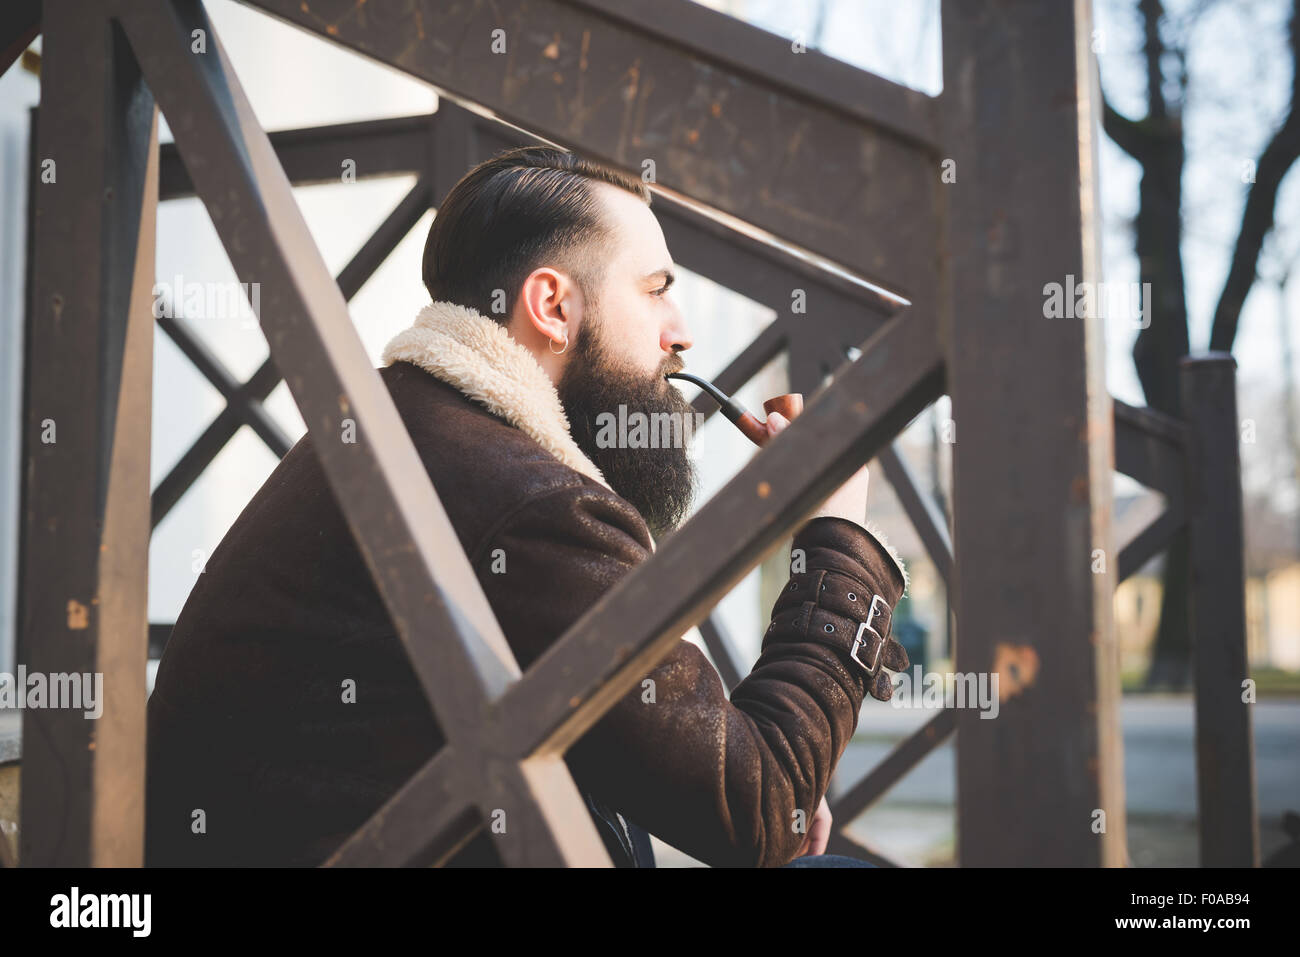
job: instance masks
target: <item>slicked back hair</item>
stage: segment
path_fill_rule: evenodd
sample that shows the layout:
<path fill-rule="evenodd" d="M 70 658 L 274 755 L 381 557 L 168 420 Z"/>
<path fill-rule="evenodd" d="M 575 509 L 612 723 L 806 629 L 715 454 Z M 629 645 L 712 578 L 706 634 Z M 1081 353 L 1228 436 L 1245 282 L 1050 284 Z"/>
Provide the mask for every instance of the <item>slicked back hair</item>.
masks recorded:
<path fill-rule="evenodd" d="M 507 150 L 473 168 L 451 189 L 439 207 L 425 245 L 422 270 L 424 283 L 432 300 L 448 300 L 468 306 L 504 324 L 508 322 L 525 278 L 535 269 L 546 266 L 562 270 L 574 279 L 590 304 L 603 280 L 612 227 L 602 214 L 595 183 L 604 182 L 621 188 L 650 204 L 651 192 L 639 179 L 557 148 L 537 146 Z"/>

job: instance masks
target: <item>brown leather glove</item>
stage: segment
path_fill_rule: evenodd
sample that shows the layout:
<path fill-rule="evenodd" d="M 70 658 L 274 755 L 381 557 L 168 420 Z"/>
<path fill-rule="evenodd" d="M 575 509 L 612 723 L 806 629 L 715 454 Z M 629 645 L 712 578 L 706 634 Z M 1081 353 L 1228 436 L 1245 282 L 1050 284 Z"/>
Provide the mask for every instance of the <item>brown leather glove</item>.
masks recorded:
<path fill-rule="evenodd" d="M 803 569 L 794 573 L 772 608 L 772 620 L 761 647 L 766 652 L 772 642 L 811 641 L 829 646 L 841 654 L 845 668 L 860 679 L 864 694 L 886 702 L 892 695 L 891 671 L 901 671 L 910 667 L 906 651 L 891 635 L 892 610 L 905 589 L 902 571 L 877 538 L 860 525 L 843 518 L 821 516 L 803 526 L 792 544 L 792 566 Z"/>

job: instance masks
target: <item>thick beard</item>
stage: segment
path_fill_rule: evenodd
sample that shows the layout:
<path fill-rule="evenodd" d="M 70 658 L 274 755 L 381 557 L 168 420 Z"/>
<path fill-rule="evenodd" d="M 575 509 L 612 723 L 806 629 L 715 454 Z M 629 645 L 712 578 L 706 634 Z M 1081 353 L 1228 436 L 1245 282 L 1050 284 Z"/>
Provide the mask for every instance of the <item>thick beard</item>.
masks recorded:
<path fill-rule="evenodd" d="M 640 448 L 601 447 L 597 445 L 598 417 L 603 411 L 618 417 L 620 404 L 625 405 L 629 416 L 637 411 L 649 417 L 656 413 L 679 413 L 683 423 L 683 438 L 690 434 L 685 426 L 695 426 L 694 409 L 662 375 L 682 368 L 681 360 L 675 356 L 667 357 L 659 369 L 649 376 L 631 371 L 612 357 L 604 337 L 605 323 L 590 309 L 574 345 L 574 352 L 557 387 L 576 444 L 601 471 L 610 487 L 639 511 L 656 540 L 674 530 L 689 514 L 697 489 L 697 473 L 684 440 L 680 447 Z"/>

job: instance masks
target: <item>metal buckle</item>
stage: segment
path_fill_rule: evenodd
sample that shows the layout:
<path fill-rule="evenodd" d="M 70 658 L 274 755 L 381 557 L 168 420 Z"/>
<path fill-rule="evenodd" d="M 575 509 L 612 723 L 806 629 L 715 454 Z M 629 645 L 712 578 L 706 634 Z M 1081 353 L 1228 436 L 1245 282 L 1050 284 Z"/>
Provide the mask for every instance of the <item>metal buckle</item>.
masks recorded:
<path fill-rule="evenodd" d="M 850 655 L 870 676 L 874 677 L 879 671 L 881 657 L 885 643 L 883 636 L 872 626 L 872 622 L 880 614 L 877 610 L 877 602 L 888 608 L 887 604 L 881 596 L 874 594 L 866 619 L 859 626 Z M 873 663 L 869 665 L 858 657 L 859 649 L 867 643 L 863 635 L 866 630 L 875 636 L 879 641 Z"/>

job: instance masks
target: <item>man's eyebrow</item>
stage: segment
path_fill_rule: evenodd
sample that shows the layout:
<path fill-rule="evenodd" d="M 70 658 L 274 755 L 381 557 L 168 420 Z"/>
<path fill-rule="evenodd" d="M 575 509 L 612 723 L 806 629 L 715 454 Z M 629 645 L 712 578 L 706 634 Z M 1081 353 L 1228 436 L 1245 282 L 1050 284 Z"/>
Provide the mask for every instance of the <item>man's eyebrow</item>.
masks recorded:
<path fill-rule="evenodd" d="M 646 281 L 660 276 L 664 277 L 666 287 L 671 287 L 675 281 L 676 277 L 674 273 L 670 267 L 661 267 L 661 268 L 643 276 L 641 281 Z"/>

